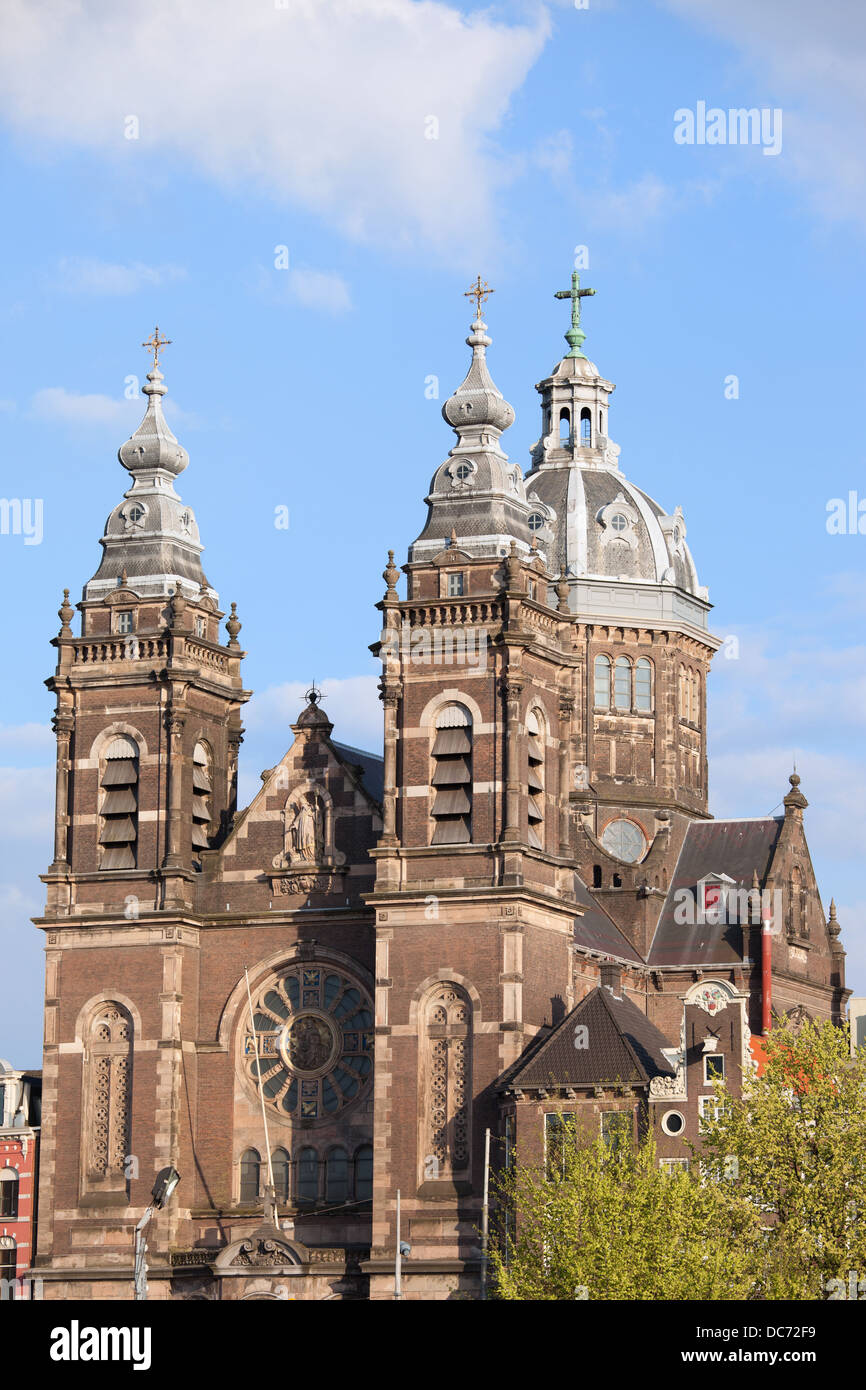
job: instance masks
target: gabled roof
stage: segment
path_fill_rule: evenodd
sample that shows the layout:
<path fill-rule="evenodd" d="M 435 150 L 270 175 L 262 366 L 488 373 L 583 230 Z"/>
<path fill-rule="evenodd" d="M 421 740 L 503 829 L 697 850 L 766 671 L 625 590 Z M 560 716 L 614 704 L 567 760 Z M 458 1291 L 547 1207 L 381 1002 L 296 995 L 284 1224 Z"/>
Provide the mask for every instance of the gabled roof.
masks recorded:
<path fill-rule="evenodd" d="M 736 922 L 701 922 L 697 912 L 688 913 L 690 920 L 678 923 L 676 909 L 684 900 L 680 889 L 695 893 L 697 884 L 709 875 L 725 875 L 740 889 L 750 890 L 755 870 L 760 884 L 764 884 L 784 818 L 767 817 L 753 820 L 696 821 L 689 825 L 656 929 L 648 959 L 649 965 L 729 965 L 744 959 L 743 928 Z"/>
<path fill-rule="evenodd" d="M 590 992 L 551 1033 L 545 1042 L 515 1067 L 508 1070 L 498 1081 L 497 1088 L 522 1089 L 620 1083 L 646 1085 L 657 1075 L 675 1075 L 675 1069 L 666 1059 L 661 1049 L 671 1047 L 670 1042 L 636 1005 L 625 996 L 617 997 L 606 987 L 600 986 Z M 586 1047 L 577 1045 L 576 1029 L 585 1026 Z"/>
<path fill-rule="evenodd" d="M 643 958 L 598 901 L 592 895 L 577 873 L 574 878 L 574 889 L 576 900 L 585 910 L 583 915 L 574 919 L 574 938 L 575 944 L 588 950 L 622 960 L 643 964 Z"/>
<path fill-rule="evenodd" d="M 382 805 L 384 793 L 384 757 L 330 739 L 332 746 L 346 765 L 360 767 L 363 782 L 365 789 L 378 805 Z"/>

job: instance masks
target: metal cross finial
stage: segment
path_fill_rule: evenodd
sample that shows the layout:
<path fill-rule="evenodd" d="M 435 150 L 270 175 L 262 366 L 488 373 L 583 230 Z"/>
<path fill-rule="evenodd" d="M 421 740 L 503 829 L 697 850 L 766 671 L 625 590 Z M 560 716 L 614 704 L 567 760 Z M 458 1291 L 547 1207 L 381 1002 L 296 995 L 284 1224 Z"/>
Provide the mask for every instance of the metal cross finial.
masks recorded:
<path fill-rule="evenodd" d="M 482 282 L 481 278 L 479 273 L 475 284 L 469 291 L 464 292 L 464 296 L 476 299 L 476 317 L 480 318 L 484 300 L 496 291 L 489 288 L 486 282 Z"/>
<path fill-rule="evenodd" d="M 586 336 L 580 327 L 580 300 L 584 297 L 595 295 L 596 291 L 590 288 L 580 289 L 579 275 L 576 271 L 572 273 L 572 286 L 570 290 L 554 292 L 557 299 L 571 299 L 572 305 L 571 327 L 564 336 L 572 349 L 567 355 L 568 358 L 585 358 L 585 354 L 580 349 Z"/>
<path fill-rule="evenodd" d="M 158 326 L 156 326 L 154 332 L 148 340 L 141 345 L 152 352 L 154 360 L 153 365 L 155 370 L 159 368 L 159 353 L 161 348 L 171 344 L 171 340 L 160 338 Z"/>

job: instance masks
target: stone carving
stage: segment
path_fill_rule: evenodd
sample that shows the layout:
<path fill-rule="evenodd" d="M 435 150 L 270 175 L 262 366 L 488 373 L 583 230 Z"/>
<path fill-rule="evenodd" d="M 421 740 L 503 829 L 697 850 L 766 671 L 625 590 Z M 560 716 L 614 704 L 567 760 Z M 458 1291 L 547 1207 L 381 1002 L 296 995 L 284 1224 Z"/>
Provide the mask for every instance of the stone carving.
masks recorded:
<path fill-rule="evenodd" d="M 255 1235 L 241 1242 L 238 1252 L 231 1261 L 231 1266 L 260 1267 L 271 1267 L 297 1264 L 297 1260 L 289 1247 L 274 1239 Z"/>
<path fill-rule="evenodd" d="M 320 860 L 322 853 L 322 834 L 321 817 L 318 807 L 305 799 L 299 806 L 289 826 L 289 843 L 293 858 L 314 862 Z"/>
<path fill-rule="evenodd" d="M 469 1138 L 471 1101 L 470 1070 L 471 1059 L 470 1010 L 462 995 L 452 984 L 444 983 L 433 992 L 428 1004 L 428 1067 L 430 1106 L 425 1153 L 436 1157 L 438 1176 L 444 1177 L 467 1168 L 469 1163 Z"/>
<path fill-rule="evenodd" d="M 277 895 L 288 896 L 299 894 L 307 895 L 313 892 L 330 892 L 333 877 L 329 874 L 308 873 L 310 874 L 292 874 L 285 876 L 271 878 L 272 891 Z"/>
<path fill-rule="evenodd" d="M 696 992 L 692 1002 L 711 1016 L 727 1007 L 729 1000 L 728 995 L 717 985 L 707 985 Z"/>

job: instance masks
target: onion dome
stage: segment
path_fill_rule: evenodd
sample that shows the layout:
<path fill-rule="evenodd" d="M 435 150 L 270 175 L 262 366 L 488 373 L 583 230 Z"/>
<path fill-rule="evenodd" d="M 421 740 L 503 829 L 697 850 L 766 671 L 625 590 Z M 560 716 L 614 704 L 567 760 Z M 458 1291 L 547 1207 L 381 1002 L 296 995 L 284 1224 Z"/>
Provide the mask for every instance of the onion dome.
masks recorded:
<path fill-rule="evenodd" d="M 522 472 L 518 465 L 510 462 L 501 445 L 500 436 L 515 420 L 514 410 L 495 385 L 487 365 L 486 350 L 492 344 L 480 312 L 480 299 L 493 291 L 481 290 L 480 286 L 469 293 L 479 301 L 466 343 L 473 350 L 469 369 L 462 383 L 443 405 L 442 414 L 457 434 L 457 442 L 434 475 L 427 500 L 428 518 L 424 529 L 409 551 L 410 563 L 431 557 L 449 546 L 449 537 L 459 538 L 460 549 L 472 556 L 504 555 L 515 538 L 523 552 L 528 554 L 531 538 Z"/>
<path fill-rule="evenodd" d="M 190 585 L 218 604 L 218 596 L 209 586 L 201 565 L 202 546 L 194 513 L 175 491 L 174 480 L 187 466 L 190 457 L 177 440 L 164 418 L 161 401 L 167 390 L 158 363 L 158 351 L 168 340 L 159 339 L 158 329 L 146 345 L 154 352 L 154 363 L 141 390 L 148 403 L 141 425 L 118 451 L 118 459 L 132 477 L 131 485 L 109 516 L 100 542 L 104 553 L 99 569 L 84 588 L 84 600 L 101 600 L 121 583 L 141 597 L 170 597 Z"/>

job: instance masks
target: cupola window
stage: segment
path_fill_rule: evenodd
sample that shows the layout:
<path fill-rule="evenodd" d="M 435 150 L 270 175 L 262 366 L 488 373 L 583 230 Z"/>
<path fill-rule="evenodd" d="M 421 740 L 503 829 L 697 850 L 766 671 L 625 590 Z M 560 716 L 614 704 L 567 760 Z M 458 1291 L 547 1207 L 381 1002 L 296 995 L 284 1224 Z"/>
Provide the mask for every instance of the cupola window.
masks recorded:
<path fill-rule="evenodd" d="M 560 413 L 559 424 L 559 433 L 560 443 L 567 443 L 570 437 L 571 429 L 570 413 L 567 409 L 563 408 Z"/>
<path fill-rule="evenodd" d="M 610 527 L 615 533 L 620 534 L 624 533 L 628 528 L 628 519 L 621 513 L 617 513 L 611 518 Z"/>
<path fill-rule="evenodd" d="M 472 475 L 473 469 L 471 465 L 465 462 L 458 465 L 455 470 L 455 475 L 458 480 L 464 481 Z"/>
<path fill-rule="evenodd" d="M 600 655 L 595 658 L 594 671 L 594 703 L 597 708 L 609 709 L 611 693 L 611 661 L 606 655 Z"/>
<path fill-rule="evenodd" d="M 584 408 L 581 413 L 580 425 L 581 437 L 581 445 L 584 447 L 590 447 L 592 442 L 592 432 L 591 413 L 588 408 Z"/>
<path fill-rule="evenodd" d="M 470 843 L 471 839 L 471 784 L 472 723 L 468 712 L 462 705 L 452 704 L 441 710 L 436 719 L 436 730 L 432 750 L 431 786 L 434 794 L 431 813 L 434 825 L 432 844 Z"/>

